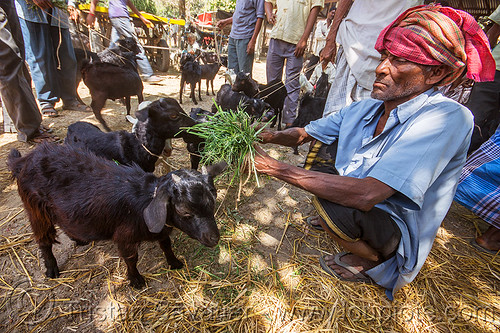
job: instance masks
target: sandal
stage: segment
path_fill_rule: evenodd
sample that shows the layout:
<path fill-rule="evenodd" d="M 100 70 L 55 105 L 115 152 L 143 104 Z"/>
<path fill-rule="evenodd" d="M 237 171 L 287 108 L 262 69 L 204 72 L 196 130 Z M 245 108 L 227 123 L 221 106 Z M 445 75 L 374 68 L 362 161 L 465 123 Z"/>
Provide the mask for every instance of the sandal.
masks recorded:
<path fill-rule="evenodd" d="M 61 141 L 61 139 L 55 135 L 54 134 L 50 134 L 45 128 L 41 127 L 38 130 L 27 139 L 27 142 L 35 144 L 38 144 L 46 142 L 47 143 L 57 143 Z"/>
<path fill-rule="evenodd" d="M 47 107 L 42 108 L 41 112 L 42 114 L 42 116 L 54 118 L 59 116 L 58 112 L 55 109 L 55 108 L 51 106 L 47 106 Z"/>
<path fill-rule="evenodd" d="M 311 216 L 306 219 L 306 221 L 307 225 L 314 229 L 318 231 L 324 231 L 324 228 L 320 225 L 316 224 L 312 224 L 312 220 L 314 217 L 315 216 Z"/>
<path fill-rule="evenodd" d="M 319 262 L 322 269 L 328 274 L 340 280 L 344 281 L 361 283 L 374 284 L 374 281 L 370 277 L 366 275 L 361 271 L 355 268 L 340 260 L 342 257 L 352 253 L 346 252 L 340 252 L 335 255 L 334 260 L 337 265 L 352 273 L 354 276 L 350 278 L 346 278 L 342 276 L 336 272 L 331 267 L 327 265 L 323 255 L 319 258 Z"/>

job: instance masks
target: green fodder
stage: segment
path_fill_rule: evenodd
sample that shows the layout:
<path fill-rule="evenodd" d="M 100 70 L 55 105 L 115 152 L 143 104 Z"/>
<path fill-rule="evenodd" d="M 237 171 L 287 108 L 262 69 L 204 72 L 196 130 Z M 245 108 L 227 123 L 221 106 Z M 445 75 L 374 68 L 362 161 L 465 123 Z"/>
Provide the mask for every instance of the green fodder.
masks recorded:
<path fill-rule="evenodd" d="M 230 187 L 235 180 L 239 180 L 238 201 L 243 187 L 253 174 L 259 187 L 259 182 L 254 163 L 255 151 L 254 143 L 259 141 L 258 135 L 265 126 L 260 129 L 256 129 L 252 124 L 252 118 L 243 110 L 241 103 L 236 110 L 222 111 L 218 105 L 216 105 L 218 112 L 213 116 L 208 116 L 208 122 L 197 124 L 185 130 L 188 132 L 198 136 L 204 140 L 204 147 L 201 153 L 201 163 L 206 165 L 216 163 L 222 160 L 229 164 L 225 174 L 233 174 L 229 184 Z"/>

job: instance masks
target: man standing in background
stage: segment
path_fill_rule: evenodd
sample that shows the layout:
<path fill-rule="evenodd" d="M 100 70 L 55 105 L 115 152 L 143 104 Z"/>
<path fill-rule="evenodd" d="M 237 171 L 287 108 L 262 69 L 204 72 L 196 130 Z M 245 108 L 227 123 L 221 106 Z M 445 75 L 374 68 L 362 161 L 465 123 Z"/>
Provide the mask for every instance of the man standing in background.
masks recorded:
<path fill-rule="evenodd" d="M 229 18 L 221 20 L 217 23 L 217 27 L 222 30 L 227 24 L 232 24 L 228 45 L 228 69 L 233 69 L 235 73 L 242 71 L 245 73 L 252 73 L 256 41 L 260 31 L 264 17 L 264 0 L 237 0 L 235 10 L 233 16 Z"/>
<path fill-rule="evenodd" d="M 151 27 L 153 24 L 142 15 L 133 4 L 131 0 L 110 0 L 109 3 L 108 13 L 112 26 L 110 47 L 113 47 L 117 40 L 121 37 L 133 37 L 136 41 L 139 47 L 140 51 L 138 55 L 137 63 L 138 67 L 146 82 L 153 83 L 161 81 L 161 78 L 153 75 L 153 70 L 146 56 L 144 49 L 140 43 L 131 23 L 127 5 L 132 10 L 147 27 Z M 95 19 L 95 9 L 96 5 L 99 0 L 92 0 L 87 18 L 87 23 L 89 26 L 93 26 Z"/>
<path fill-rule="evenodd" d="M 304 52 L 307 46 L 307 41 L 316 21 L 317 16 L 324 4 L 324 0 L 306 0 L 302 1 L 290 0 L 271 0 L 265 2 L 265 10 L 268 22 L 274 26 L 271 32 L 266 64 L 266 74 L 268 83 L 278 80 L 282 80 L 283 73 L 283 69 L 286 59 L 286 78 L 285 85 L 287 92 L 287 96 L 284 103 L 283 114 L 283 121 L 287 127 L 291 125 L 296 117 L 296 112 L 300 89 L 299 74 L 302 69 Z M 276 13 L 272 13 L 275 6 L 277 10 Z"/>

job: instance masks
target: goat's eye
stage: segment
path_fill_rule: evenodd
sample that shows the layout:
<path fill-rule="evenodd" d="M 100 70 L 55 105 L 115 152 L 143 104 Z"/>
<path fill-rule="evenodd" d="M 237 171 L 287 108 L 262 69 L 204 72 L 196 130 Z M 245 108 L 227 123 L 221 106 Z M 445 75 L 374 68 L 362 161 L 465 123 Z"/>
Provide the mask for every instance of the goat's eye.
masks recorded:
<path fill-rule="evenodd" d="M 180 118 L 179 117 L 179 115 L 175 114 L 173 115 L 172 115 L 169 117 L 173 120 Z"/>

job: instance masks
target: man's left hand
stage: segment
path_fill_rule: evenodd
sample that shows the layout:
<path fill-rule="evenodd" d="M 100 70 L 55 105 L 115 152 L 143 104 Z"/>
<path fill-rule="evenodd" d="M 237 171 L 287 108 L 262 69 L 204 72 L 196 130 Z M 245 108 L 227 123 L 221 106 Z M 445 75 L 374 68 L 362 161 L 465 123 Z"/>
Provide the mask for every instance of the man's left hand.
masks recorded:
<path fill-rule="evenodd" d="M 305 40 L 301 39 L 297 44 L 294 52 L 294 56 L 298 58 L 298 57 L 302 57 L 304 53 L 307 46 L 307 40 Z"/>
<path fill-rule="evenodd" d="M 276 162 L 276 160 L 269 156 L 259 145 L 255 145 L 256 152 L 254 157 L 256 170 L 260 173 L 271 175 L 271 171 L 275 169 L 271 166 Z"/>
<path fill-rule="evenodd" d="M 256 42 L 252 40 L 250 40 L 247 46 L 246 52 L 249 56 L 250 55 L 254 54 L 255 50 L 255 48 Z"/>

